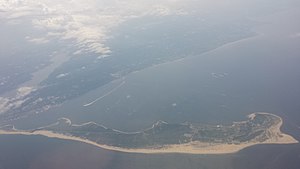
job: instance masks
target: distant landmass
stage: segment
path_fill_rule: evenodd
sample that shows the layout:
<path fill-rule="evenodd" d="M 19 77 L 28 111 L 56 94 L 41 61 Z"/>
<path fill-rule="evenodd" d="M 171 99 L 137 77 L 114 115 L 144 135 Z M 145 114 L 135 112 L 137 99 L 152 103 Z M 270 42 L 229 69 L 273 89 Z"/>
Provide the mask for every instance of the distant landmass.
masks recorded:
<path fill-rule="evenodd" d="M 50 137 L 79 141 L 95 145 L 102 148 L 124 152 L 147 153 L 182 153 L 205 154 L 212 154 L 233 153 L 250 146 L 258 144 L 285 144 L 298 143 L 298 141 L 291 136 L 281 132 L 282 120 L 279 116 L 268 113 L 255 113 L 248 115 L 247 121 L 235 122 L 230 125 L 209 125 L 188 123 L 176 124 L 172 124 L 162 121 L 158 121 L 150 128 L 136 132 L 124 132 L 106 127 L 93 122 L 84 123 L 80 125 L 72 124 L 70 120 L 66 118 L 61 118 L 55 123 L 51 125 L 31 130 L 18 130 L 11 126 L 6 126 L 0 127 L 0 134 L 42 135 Z"/>

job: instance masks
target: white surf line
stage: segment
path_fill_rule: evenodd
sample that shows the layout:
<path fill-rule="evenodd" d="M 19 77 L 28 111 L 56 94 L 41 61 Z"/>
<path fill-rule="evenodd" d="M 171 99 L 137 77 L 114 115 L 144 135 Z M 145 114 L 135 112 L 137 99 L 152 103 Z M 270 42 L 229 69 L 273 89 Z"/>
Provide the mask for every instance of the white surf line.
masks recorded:
<path fill-rule="evenodd" d="M 121 87 L 125 84 L 125 81 L 123 81 L 123 82 L 108 92 L 100 97 L 91 102 L 84 105 L 82 106 L 86 107 L 90 106 L 102 99 L 107 96 L 111 94 Z"/>
<path fill-rule="evenodd" d="M 105 129 L 110 129 L 106 127 L 105 126 L 91 121 L 92 122 L 88 122 L 81 124 L 71 124 L 72 128 L 73 126 L 76 127 L 80 127 L 85 125 L 92 124 L 102 127 Z"/>
<path fill-rule="evenodd" d="M 141 131 L 133 132 L 126 132 L 115 129 L 111 129 L 114 131 L 122 134 L 138 134 L 143 133 Z"/>

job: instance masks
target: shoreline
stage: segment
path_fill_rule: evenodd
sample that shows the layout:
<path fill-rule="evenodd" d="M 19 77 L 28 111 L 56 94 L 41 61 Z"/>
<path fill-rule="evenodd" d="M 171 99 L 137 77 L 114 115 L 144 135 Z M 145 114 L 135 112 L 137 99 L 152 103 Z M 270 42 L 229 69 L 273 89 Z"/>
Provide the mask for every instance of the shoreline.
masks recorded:
<path fill-rule="evenodd" d="M 161 148 L 144 148 L 130 149 L 99 144 L 95 142 L 85 139 L 79 137 L 71 136 L 66 135 L 52 132 L 53 131 L 41 130 L 35 131 L 33 132 L 13 130 L 11 131 L 0 130 L 0 135 L 19 135 L 38 136 L 36 135 L 44 136 L 50 138 L 54 138 L 66 140 L 76 141 L 92 145 L 108 150 L 129 153 L 155 154 L 175 153 L 190 154 L 226 154 L 235 153 L 245 148 L 256 145 L 267 144 L 289 144 L 300 143 L 296 139 L 291 136 L 281 132 L 280 128 L 283 124 L 282 118 L 276 115 L 275 116 L 281 120 L 275 125 L 271 127 L 267 130 L 272 137 L 263 142 L 257 142 L 249 141 L 244 143 L 236 144 L 212 143 L 203 142 L 195 141 L 189 143 L 181 144 L 166 145 Z M 256 113 L 248 115 L 248 118 L 254 117 Z M 270 114 L 269 112 L 264 114 Z"/>

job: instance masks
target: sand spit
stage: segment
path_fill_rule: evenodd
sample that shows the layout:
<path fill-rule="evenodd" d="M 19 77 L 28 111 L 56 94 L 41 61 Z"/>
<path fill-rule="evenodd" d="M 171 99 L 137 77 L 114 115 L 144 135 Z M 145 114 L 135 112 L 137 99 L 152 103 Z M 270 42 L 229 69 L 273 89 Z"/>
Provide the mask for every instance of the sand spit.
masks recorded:
<path fill-rule="evenodd" d="M 212 143 L 202 142 L 196 141 L 184 144 L 165 145 L 161 147 L 157 148 L 133 149 L 129 149 L 118 147 L 103 145 L 97 143 L 89 140 L 77 137 L 65 135 L 44 130 L 38 130 L 33 132 L 17 130 L 11 130 L 7 131 L 3 130 L 0 130 L 0 134 L 9 135 L 38 135 L 45 136 L 51 138 L 57 138 L 66 140 L 70 140 L 77 141 L 89 144 L 105 149 L 115 151 L 133 153 L 157 154 L 160 153 L 174 153 L 197 154 L 223 154 L 234 153 L 239 151 L 247 147 L 260 144 L 288 144 L 299 143 L 296 139 L 289 135 L 282 133 L 280 129 L 283 123 L 282 119 L 278 116 L 271 114 L 269 114 L 278 117 L 280 120 L 280 122 L 274 125 L 267 130 L 268 136 L 267 140 L 263 142 L 253 141 L 245 142 L 237 144 L 216 143 Z M 249 117 L 254 118 L 256 113 L 252 113 Z M 270 113 L 258 113 L 261 114 L 268 114 Z"/>

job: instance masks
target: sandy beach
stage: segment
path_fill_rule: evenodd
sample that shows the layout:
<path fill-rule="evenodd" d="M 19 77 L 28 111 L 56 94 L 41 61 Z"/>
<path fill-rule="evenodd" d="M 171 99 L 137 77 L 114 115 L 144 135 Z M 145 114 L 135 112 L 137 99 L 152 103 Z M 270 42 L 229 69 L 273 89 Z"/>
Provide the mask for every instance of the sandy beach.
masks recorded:
<path fill-rule="evenodd" d="M 60 139 L 77 141 L 89 144 L 105 149 L 115 151 L 133 153 L 143 153 L 147 154 L 164 153 L 174 153 L 197 154 L 225 154 L 234 153 L 239 151 L 247 147 L 260 144 L 290 144 L 299 143 L 296 139 L 289 135 L 282 133 L 280 129 L 283 123 L 282 119 L 278 116 L 277 116 L 280 120 L 280 122 L 273 126 L 268 129 L 267 131 L 269 139 L 263 142 L 253 141 L 246 142 L 237 144 L 232 144 L 212 143 L 202 142 L 196 141 L 185 144 L 166 145 L 161 148 L 156 148 L 134 149 L 129 149 L 111 146 L 106 145 L 102 145 L 92 141 L 77 137 L 64 135 L 63 134 L 55 133 L 50 131 L 40 130 L 32 132 L 15 130 L 8 131 L 0 130 L 0 134 L 5 135 L 38 135 L 45 136 L 51 138 L 56 138 Z M 255 114 L 254 114 L 249 115 L 252 119 Z"/>

